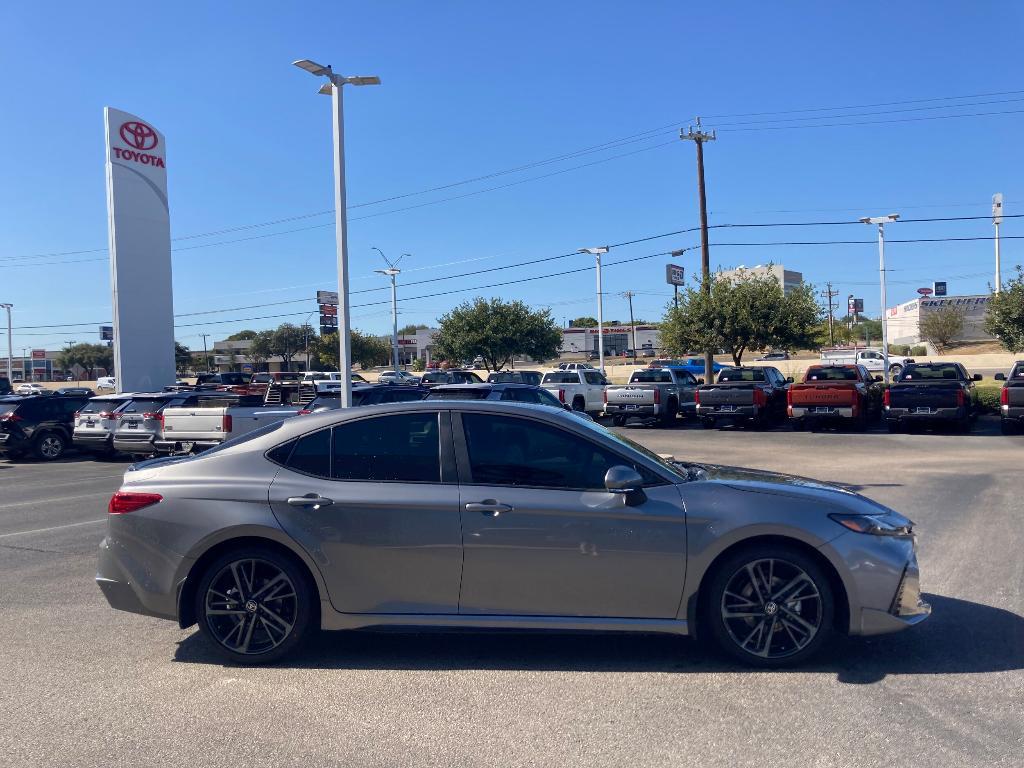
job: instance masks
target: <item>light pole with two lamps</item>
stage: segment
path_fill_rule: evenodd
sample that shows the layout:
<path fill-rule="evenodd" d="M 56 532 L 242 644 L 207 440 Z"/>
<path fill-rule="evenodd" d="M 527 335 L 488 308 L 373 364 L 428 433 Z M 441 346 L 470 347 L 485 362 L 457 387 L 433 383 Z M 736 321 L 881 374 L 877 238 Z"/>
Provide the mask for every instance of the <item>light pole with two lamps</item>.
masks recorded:
<path fill-rule="evenodd" d="M 330 65 L 322 65 L 307 59 L 295 60 L 294 65 L 318 77 L 326 77 L 328 81 L 317 92 L 332 97 L 334 171 L 335 191 L 335 218 L 338 278 L 338 319 L 340 390 L 340 407 L 350 407 L 352 403 L 352 387 L 348 266 L 347 243 L 347 230 L 342 87 L 347 84 L 356 86 L 380 85 L 380 78 L 376 76 L 344 76 L 334 73 Z"/>
<path fill-rule="evenodd" d="M 602 271 L 601 256 L 609 251 L 609 246 L 599 246 L 601 247 L 580 248 L 577 253 L 589 254 L 595 256 L 596 264 L 598 339 L 599 368 L 602 374 L 605 374 L 604 355 L 603 332 L 603 308 L 602 285 Z"/>
<path fill-rule="evenodd" d="M 377 273 L 389 277 L 391 282 L 391 289 L 393 324 L 392 345 L 392 355 L 393 369 L 397 373 L 400 367 L 399 360 L 398 328 L 397 319 L 397 301 L 396 278 L 402 272 L 397 267 L 398 263 L 406 256 L 411 254 L 403 254 L 393 263 L 386 257 L 381 249 L 374 247 L 372 249 L 378 252 L 388 266 L 387 269 L 383 269 L 373 270 Z"/>

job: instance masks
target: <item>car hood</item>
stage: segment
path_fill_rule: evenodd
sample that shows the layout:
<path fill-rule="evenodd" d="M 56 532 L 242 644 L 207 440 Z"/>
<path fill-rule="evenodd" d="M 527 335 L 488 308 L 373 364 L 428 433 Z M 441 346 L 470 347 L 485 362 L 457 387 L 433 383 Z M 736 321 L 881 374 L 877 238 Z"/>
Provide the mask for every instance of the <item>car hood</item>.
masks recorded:
<path fill-rule="evenodd" d="M 825 504 L 833 509 L 840 507 L 852 513 L 862 514 L 893 513 L 890 509 L 843 486 L 803 477 L 774 472 L 721 465 L 689 465 L 690 476 L 696 481 L 724 485 L 739 491 L 770 494 L 810 500 Z"/>

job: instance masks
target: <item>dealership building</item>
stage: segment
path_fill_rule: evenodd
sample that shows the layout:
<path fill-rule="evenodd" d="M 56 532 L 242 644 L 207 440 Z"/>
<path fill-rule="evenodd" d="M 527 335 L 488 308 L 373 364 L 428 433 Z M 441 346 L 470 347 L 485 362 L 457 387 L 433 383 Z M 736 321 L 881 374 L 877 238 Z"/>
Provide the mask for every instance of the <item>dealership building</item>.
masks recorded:
<path fill-rule="evenodd" d="M 741 265 L 733 269 L 723 270 L 718 273 L 720 277 L 734 281 L 737 281 L 744 277 L 774 277 L 783 288 L 784 293 L 788 294 L 798 287 L 803 283 L 802 273 L 786 269 L 781 265 L 775 264 L 748 266 Z"/>
<path fill-rule="evenodd" d="M 996 340 L 994 336 L 985 332 L 983 327 L 991 296 L 984 295 L 933 297 L 918 298 L 888 309 L 886 313 L 886 323 L 889 342 L 895 344 L 913 345 L 923 342 L 920 330 L 920 323 L 928 314 L 949 306 L 960 307 L 964 312 L 964 324 L 962 332 L 954 340 L 962 342 L 975 342 Z"/>

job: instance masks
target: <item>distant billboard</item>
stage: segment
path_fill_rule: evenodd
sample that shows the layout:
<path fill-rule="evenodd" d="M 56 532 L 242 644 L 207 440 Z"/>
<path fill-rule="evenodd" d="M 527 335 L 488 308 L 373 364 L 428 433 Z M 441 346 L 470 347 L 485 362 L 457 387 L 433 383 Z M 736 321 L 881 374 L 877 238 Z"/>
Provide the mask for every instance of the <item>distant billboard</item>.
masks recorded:
<path fill-rule="evenodd" d="M 333 291 L 317 291 L 316 298 L 317 303 L 321 305 L 338 305 L 339 298 L 337 292 Z"/>
<path fill-rule="evenodd" d="M 933 283 L 933 290 L 934 296 L 938 297 L 947 295 L 947 283 L 944 281 L 937 281 Z"/>
<path fill-rule="evenodd" d="M 113 326 L 108 325 L 104 325 L 99 327 L 100 339 L 102 341 L 113 341 Z"/>
<path fill-rule="evenodd" d="M 671 285 L 680 286 L 685 284 L 685 272 L 684 267 L 673 264 L 666 264 L 666 282 Z"/>
<path fill-rule="evenodd" d="M 46 349 L 33 349 L 31 352 L 31 358 L 34 360 L 46 360 Z"/>
<path fill-rule="evenodd" d="M 920 287 L 922 288 L 917 289 L 917 293 L 923 296 L 930 296 L 933 292 L 933 288 L 924 287 Z"/>
<path fill-rule="evenodd" d="M 848 302 L 848 314 L 856 314 L 864 312 L 864 300 L 860 298 L 849 297 Z"/>

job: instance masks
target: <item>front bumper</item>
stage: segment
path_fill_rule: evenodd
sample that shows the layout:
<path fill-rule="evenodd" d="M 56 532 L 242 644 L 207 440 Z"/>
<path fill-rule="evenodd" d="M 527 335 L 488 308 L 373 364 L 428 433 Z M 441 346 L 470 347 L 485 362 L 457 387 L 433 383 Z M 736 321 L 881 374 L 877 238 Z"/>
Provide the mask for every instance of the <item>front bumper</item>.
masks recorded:
<path fill-rule="evenodd" d="M 921 410 L 914 408 L 905 408 L 885 407 L 884 418 L 890 421 L 959 421 L 967 418 L 969 414 L 966 407 L 940 408 Z"/>
<path fill-rule="evenodd" d="M 28 441 L 22 436 L 18 434 L 6 432 L 0 432 L 0 453 L 18 453 L 27 449 L 28 445 Z"/>

